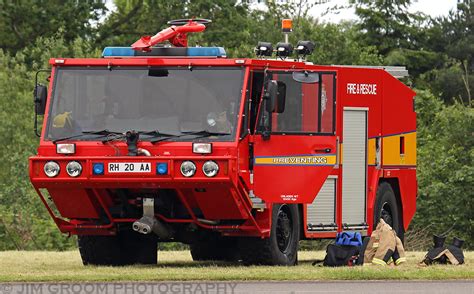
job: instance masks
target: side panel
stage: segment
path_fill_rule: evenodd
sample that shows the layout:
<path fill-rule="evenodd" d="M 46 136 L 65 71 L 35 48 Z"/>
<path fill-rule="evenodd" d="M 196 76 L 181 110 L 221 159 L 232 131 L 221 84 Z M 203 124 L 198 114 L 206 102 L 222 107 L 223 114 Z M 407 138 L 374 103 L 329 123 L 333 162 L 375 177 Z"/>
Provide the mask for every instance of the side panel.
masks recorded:
<path fill-rule="evenodd" d="M 307 224 L 308 230 L 315 231 L 322 231 L 335 230 L 337 229 L 336 220 L 336 197 L 337 177 L 330 176 L 323 185 L 316 198 L 312 203 L 307 206 Z"/>
<path fill-rule="evenodd" d="M 342 187 L 342 223 L 348 226 L 352 226 L 361 225 L 366 223 L 366 213 L 365 209 L 366 205 L 367 147 L 367 109 L 345 108 L 343 114 L 343 137 L 344 141 L 342 175 L 343 180 Z"/>

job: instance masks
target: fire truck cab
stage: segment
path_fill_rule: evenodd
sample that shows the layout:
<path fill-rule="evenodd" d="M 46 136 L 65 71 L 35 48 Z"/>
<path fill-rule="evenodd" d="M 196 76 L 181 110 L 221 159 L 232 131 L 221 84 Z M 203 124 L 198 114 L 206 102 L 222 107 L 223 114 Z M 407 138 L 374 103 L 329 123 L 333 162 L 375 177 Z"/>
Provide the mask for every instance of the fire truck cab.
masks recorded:
<path fill-rule="evenodd" d="M 297 261 L 298 242 L 305 239 L 332 238 L 340 231 L 350 230 L 369 235 L 381 217 L 402 237 L 415 212 L 417 188 L 416 175 L 416 115 L 413 104 L 414 92 L 396 78 L 408 74 L 401 68 L 342 66 L 319 66 L 305 61 L 303 57 L 312 50 L 310 42 L 303 42 L 296 47 L 297 58 L 292 58 L 289 43 L 276 44 L 277 59 L 270 58 L 274 51 L 267 42 L 256 47 L 259 58 L 226 58 L 224 49 L 219 47 L 178 47 L 186 43 L 182 36 L 204 24 L 191 20 L 174 27 L 171 38 L 163 33 L 141 39 L 131 47 L 109 47 L 104 49 L 102 58 L 51 58 L 50 86 L 35 85 L 36 113 L 44 116 L 37 155 L 30 157 L 30 176 L 32 184 L 61 232 L 78 236 L 78 245 L 84 264 L 108 265 L 153 264 L 157 262 L 157 243 L 171 241 L 189 244 L 194 260 L 241 260 L 246 264 L 294 265 Z M 157 37 L 168 39 L 177 47 L 153 47 Z M 177 36 L 176 28 L 196 26 L 184 29 Z"/>

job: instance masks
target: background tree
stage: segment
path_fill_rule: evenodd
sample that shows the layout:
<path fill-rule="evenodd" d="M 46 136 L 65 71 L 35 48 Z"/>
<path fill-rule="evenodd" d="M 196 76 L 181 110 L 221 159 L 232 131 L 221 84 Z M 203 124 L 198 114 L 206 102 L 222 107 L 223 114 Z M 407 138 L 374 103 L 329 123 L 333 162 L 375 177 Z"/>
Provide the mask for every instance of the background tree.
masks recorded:
<path fill-rule="evenodd" d="M 99 21 L 104 15 L 106 11 L 104 1 L 96 0 L 67 1 L 53 0 L 24 0 L 20 1 L 6 0 L 0 0 L 0 48 L 8 51 L 14 53 L 23 48 L 32 45 L 38 37 L 47 37 L 56 35 L 59 29 L 63 27 L 62 36 L 66 42 L 70 42 L 79 37 L 91 37 L 95 31 Z"/>

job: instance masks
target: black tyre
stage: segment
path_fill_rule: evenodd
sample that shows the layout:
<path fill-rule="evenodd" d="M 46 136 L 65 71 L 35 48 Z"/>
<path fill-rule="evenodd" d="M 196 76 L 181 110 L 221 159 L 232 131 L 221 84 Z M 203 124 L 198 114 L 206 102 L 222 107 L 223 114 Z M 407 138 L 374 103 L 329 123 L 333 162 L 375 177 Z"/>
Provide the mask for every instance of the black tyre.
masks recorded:
<path fill-rule="evenodd" d="M 190 244 L 190 249 L 191 255 L 194 261 L 237 261 L 239 257 L 238 252 L 237 244 L 235 238 L 230 238 L 212 234 L 213 235 L 206 235 Z"/>
<path fill-rule="evenodd" d="M 94 265 L 119 266 L 137 264 L 157 264 L 157 243 L 155 237 L 135 234 L 126 232 L 116 236 L 78 236 L 78 245 L 82 260 L 84 265 Z"/>
<path fill-rule="evenodd" d="M 386 182 L 381 182 L 378 187 L 374 213 L 374 229 L 375 229 L 381 218 L 388 224 L 396 231 L 398 236 L 403 242 L 404 238 L 404 231 L 402 219 L 402 212 L 394 192 L 390 184 Z"/>
<path fill-rule="evenodd" d="M 240 252 L 242 260 L 245 264 L 285 265 L 286 266 L 296 265 L 299 241 L 300 237 L 300 223 L 298 206 L 294 204 L 274 204 L 272 210 L 272 223 L 270 237 L 265 239 L 257 238 L 244 238 L 240 240 Z"/>
<path fill-rule="evenodd" d="M 121 256 L 121 252 L 117 236 L 78 236 L 78 245 L 80 254 L 84 265 L 104 265 L 117 266 L 122 265 L 123 262 Z"/>

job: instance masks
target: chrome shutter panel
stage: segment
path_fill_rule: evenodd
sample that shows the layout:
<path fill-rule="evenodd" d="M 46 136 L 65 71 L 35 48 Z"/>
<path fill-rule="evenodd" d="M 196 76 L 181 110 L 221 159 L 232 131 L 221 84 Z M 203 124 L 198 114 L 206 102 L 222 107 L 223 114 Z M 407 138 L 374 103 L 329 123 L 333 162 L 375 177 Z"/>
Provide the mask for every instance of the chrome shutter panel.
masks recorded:
<path fill-rule="evenodd" d="M 343 118 L 343 145 L 342 168 L 342 220 L 343 224 L 353 225 L 365 223 L 366 221 L 365 217 L 366 197 L 367 141 L 367 110 L 344 109 Z"/>
<path fill-rule="evenodd" d="M 325 225 L 330 225 L 335 223 L 335 210 L 336 182 L 336 178 L 328 178 L 323 185 L 317 196 L 313 202 L 307 206 L 307 224 L 318 225 L 322 224 Z"/>

